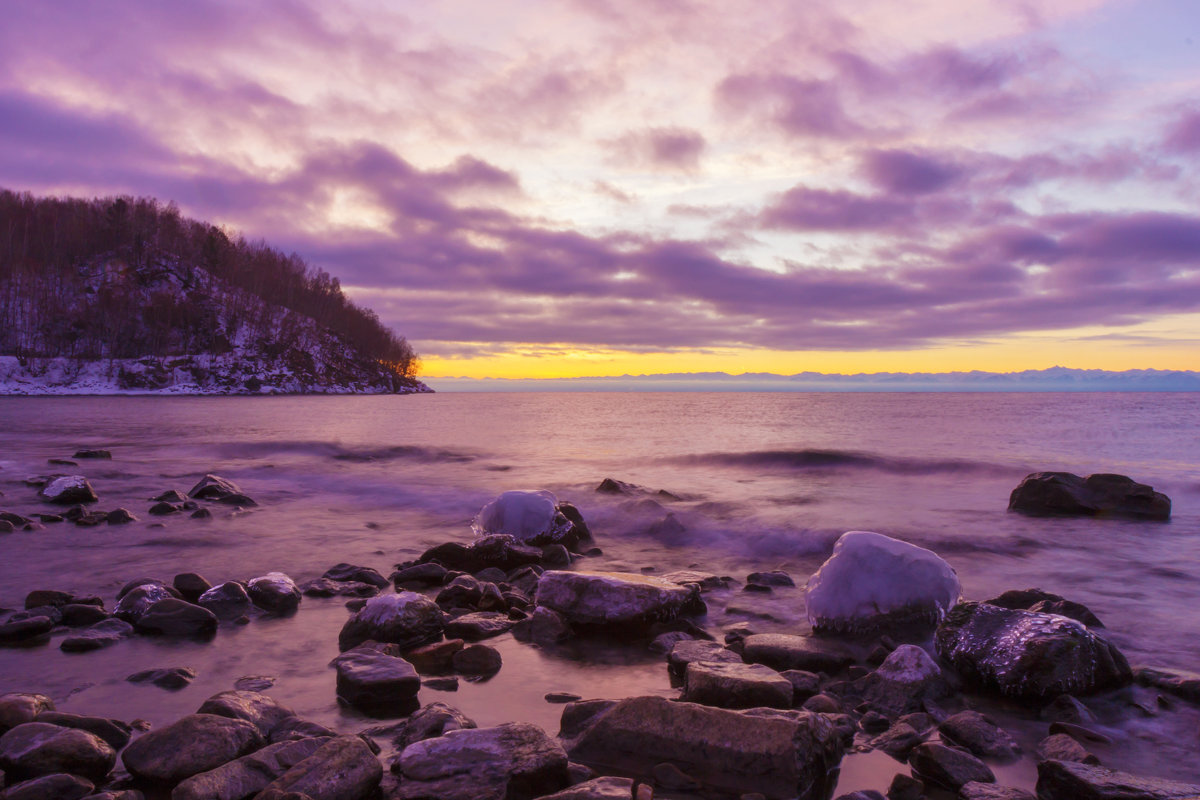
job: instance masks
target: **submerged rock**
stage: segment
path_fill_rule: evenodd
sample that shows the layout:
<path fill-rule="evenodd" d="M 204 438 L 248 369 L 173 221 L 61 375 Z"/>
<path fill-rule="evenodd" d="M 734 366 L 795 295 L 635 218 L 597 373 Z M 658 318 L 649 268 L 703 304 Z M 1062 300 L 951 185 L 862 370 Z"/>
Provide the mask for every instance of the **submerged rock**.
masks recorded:
<path fill-rule="evenodd" d="M 759 792 L 769 798 L 798 798 L 802 800 L 821 800 L 831 793 L 844 748 L 835 725 L 821 714 L 765 709 L 741 712 L 646 696 L 625 699 L 607 708 L 599 705 L 578 736 L 567 743 L 572 759 L 594 767 L 647 775 L 659 763 L 670 762 L 707 786 L 733 794 Z M 582 704 L 569 704 L 564 710 L 564 736 L 568 732 L 567 713 L 575 713 Z"/>
<path fill-rule="evenodd" d="M 424 596 L 413 592 L 400 592 L 396 594 L 376 596 L 367 601 L 363 608 L 346 622 L 339 635 L 339 649 L 344 651 L 370 640 L 397 644 L 406 649 L 434 642 L 441 638 L 444 627 L 444 614 L 435 603 Z"/>
<path fill-rule="evenodd" d="M 1093 474 L 1084 478 L 1067 472 L 1041 472 L 1028 475 L 1010 494 L 1009 510 L 1033 516 L 1082 516 L 1156 520 L 1167 520 L 1171 515 L 1171 500 L 1164 494 L 1155 492 L 1151 486 L 1138 483 L 1126 476 L 1113 474 Z"/>
<path fill-rule="evenodd" d="M 1126 660 L 1115 646 L 1077 621 L 1059 616 L 1002 608 L 982 603 L 961 603 L 951 610 L 935 633 L 937 653 L 967 679 L 985 689 L 1007 695 L 1028 698 L 1046 698 L 1065 693 L 1084 694 L 1130 683 L 1133 675 Z"/>
<path fill-rule="evenodd" d="M 40 498 L 47 502 L 64 505 L 73 505 L 81 503 L 92 503 L 97 501 L 98 497 L 90 484 L 83 475 L 59 475 L 50 477 L 38 492 Z"/>
<path fill-rule="evenodd" d="M 694 584 L 680 585 L 661 579 L 633 573 L 584 573 L 560 571 L 547 571 L 540 578 L 535 598 L 536 605 L 558 612 L 573 626 L 634 628 L 672 619 L 700 608 L 699 587 Z"/>
<path fill-rule="evenodd" d="M 853 633 L 874 631 L 890 625 L 919 624 L 935 625 L 960 598 L 961 588 L 957 575 L 946 562 L 931 551 L 874 532 L 852 531 L 842 535 L 835 545 L 831 556 L 809 580 L 805 591 L 808 620 L 815 630 Z"/>
<path fill-rule="evenodd" d="M 473 522 L 472 527 L 477 536 L 496 534 L 507 534 L 526 544 L 538 546 L 560 544 L 574 551 L 581 541 L 591 538 L 576 509 L 571 505 L 569 513 L 552 493 L 543 490 L 530 492 L 524 491 L 509 491 L 502 494 L 483 507 Z M 572 520 L 571 516 L 578 517 L 579 524 Z"/>
<path fill-rule="evenodd" d="M 1193 800 L 1200 795 L 1200 784 L 1190 784 L 1156 778 L 1138 776 L 1102 767 L 1073 762 L 1051 760 L 1038 763 L 1037 797 L 1041 800 L 1149 800 Z"/>

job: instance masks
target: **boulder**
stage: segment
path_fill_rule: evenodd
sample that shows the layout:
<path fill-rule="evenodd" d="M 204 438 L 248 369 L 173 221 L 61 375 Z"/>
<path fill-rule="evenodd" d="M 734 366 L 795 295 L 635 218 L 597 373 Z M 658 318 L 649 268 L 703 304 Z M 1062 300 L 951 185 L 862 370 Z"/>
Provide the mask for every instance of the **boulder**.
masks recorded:
<path fill-rule="evenodd" d="M 267 695 L 258 692 L 245 690 L 227 690 L 214 695 L 206 700 L 197 711 L 197 715 L 214 715 L 249 722 L 265 738 L 276 725 L 283 720 L 294 715 L 293 711 Z"/>
<path fill-rule="evenodd" d="M 362 800 L 372 795 L 382 778 L 382 767 L 376 755 L 364 740 L 357 736 L 339 736 L 328 741 L 311 755 L 297 763 L 281 776 L 272 781 L 258 796 L 258 800 L 284 799 L 293 795 L 319 800 Z"/>
<path fill-rule="evenodd" d="M 443 585 L 448 570 L 440 564 L 431 561 L 426 563 L 416 564 L 399 569 L 392 573 L 390 577 L 398 591 L 407 588 L 420 588 Z"/>
<path fill-rule="evenodd" d="M 948 718 L 939 725 L 938 730 L 943 740 L 962 746 L 978 757 L 1007 762 L 1015 760 L 1019 757 L 1021 749 L 1011 735 L 999 727 L 988 717 L 974 710 L 964 710 Z"/>
<path fill-rule="evenodd" d="M 48 723 L 34 721 L 19 725 L 0 736 L 0 767 L 10 780 L 24 780 L 57 773 L 68 773 L 82 776 L 96 782 L 101 781 L 113 767 L 116 757 L 114 749 L 98 736 L 81 729 L 64 727 Z"/>
<path fill-rule="evenodd" d="M 472 528 L 477 536 L 497 534 L 507 534 L 526 544 L 537 546 L 561 544 L 571 550 L 576 550 L 580 542 L 590 538 L 584 525 L 583 532 L 568 516 L 555 496 L 549 491 L 510 491 L 502 494 L 484 506 L 473 521 Z M 578 519 L 582 524 L 582 519 L 572 505 Z"/>
<path fill-rule="evenodd" d="M 212 474 L 207 474 L 188 491 L 188 496 L 194 499 L 220 499 L 229 495 L 242 494 L 241 489 L 233 482 Z"/>
<path fill-rule="evenodd" d="M 9 621 L 0 625 L 0 646 L 28 646 L 46 643 L 49 639 L 49 634 L 55 626 L 54 619 L 48 616 L 34 615 L 21 619 Z"/>
<path fill-rule="evenodd" d="M 896 648 L 877 669 L 855 682 L 855 687 L 869 706 L 886 716 L 893 717 L 923 709 L 925 700 L 939 700 L 950 695 L 951 689 L 939 666 L 922 648 L 906 643 Z"/>
<path fill-rule="evenodd" d="M 561 571 L 546 571 L 540 578 L 535 598 L 536 605 L 558 612 L 573 626 L 581 628 L 603 628 L 627 630 L 646 627 L 656 622 L 670 620 L 684 614 L 700 610 L 699 589 L 695 584 L 681 585 L 657 578 L 631 573 L 585 573 Z"/>
<path fill-rule="evenodd" d="M 541 548 L 524 544 L 514 536 L 506 534 L 495 534 L 480 537 L 469 545 L 452 542 L 444 543 L 426 551 L 417 561 L 421 564 L 433 562 L 447 569 L 475 573 L 492 566 L 507 571 L 524 566 L 540 564 L 543 555 Z"/>
<path fill-rule="evenodd" d="M 409 745 L 399 756 L 398 765 L 402 778 L 397 796 L 405 800 L 522 800 L 539 797 L 566 788 L 568 784 L 567 756 L 561 745 L 537 726 L 526 723 L 508 723 L 492 728 L 456 730 Z"/>
<path fill-rule="evenodd" d="M 440 702 L 436 702 L 427 705 L 412 714 L 395 741 L 396 746 L 401 751 L 411 744 L 440 736 L 451 731 L 477 728 L 477 724 L 456 708 Z"/>
<path fill-rule="evenodd" d="M 1032 516 L 1078 516 L 1154 520 L 1168 520 L 1171 512 L 1171 500 L 1164 494 L 1155 492 L 1151 486 L 1138 483 L 1126 476 L 1111 474 L 1093 474 L 1084 478 L 1067 472 L 1041 472 L 1028 475 L 1011 493 L 1007 509 Z"/>
<path fill-rule="evenodd" d="M 697 661 L 689 664 L 686 669 L 684 689 L 681 699 L 685 701 L 724 708 L 735 709 L 766 707 L 788 709 L 792 707 L 793 697 L 792 684 L 777 672 L 765 666 L 756 664 L 740 664 Z"/>
<path fill-rule="evenodd" d="M 251 600 L 245 588 L 241 583 L 230 581 L 218 585 L 204 592 L 197 600 L 198 605 L 207 609 L 215 614 L 219 620 L 230 620 L 244 616 L 251 606 Z"/>
<path fill-rule="evenodd" d="M 105 522 L 110 525 L 117 525 L 128 524 L 139 520 L 130 510 L 120 507 L 109 512 L 105 516 Z"/>
<path fill-rule="evenodd" d="M 74 628 L 89 626 L 109 618 L 109 614 L 100 606 L 88 604 L 73 603 L 62 606 L 62 624 Z"/>
<path fill-rule="evenodd" d="M 696 662 L 739 664 L 743 663 L 741 656 L 718 643 L 704 640 L 686 639 L 674 643 L 667 657 L 668 674 L 674 682 L 683 683 L 689 664 Z"/>
<path fill-rule="evenodd" d="M 1051 760 L 1038 763 L 1037 797 L 1041 800 L 1193 800 L 1200 795 L 1200 784 L 1191 784 L 1150 777 L 1143 777 L 1101 767 L 1072 762 Z"/>
<path fill-rule="evenodd" d="M 266 575 L 250 580 L 247 585 L 247 594 L 254 605 L 272 614 L 279 615 L 291 614 L 297 609 L 302 597 L 300 590 L 290 577 L 280 572 L 271 572 Z"/>
<path fill-rule="evenodd" d="M 258 729 L 252 724 L 243 720 L 203 713 L 184 716 L 175 722 L 147 733 L 132 742 L 121 755 L 126 768 L 135 778 L 154 784 L 174 785 L 187 778 L 211 770 L 261 748 L 265 743 Z"/>
<path fill-rule="evenodd" d="M 926 743 L 917 746 L 909 753 L 909 762 L 915 774 L 926 780 L 952 790 L 957 790 L 968 782 L 995 783 L 995 777 L 990 768 L 976 757 L 965 751 L 937 743 Z"/>
<path fill-rule="evenodd" d="M 1021 698 L 1046 698 L 1065 693 L 1085 694 L 1130 683 L 1133 676 L 1127 661 L 1114 645 L 1079 622 L 1060 616 L 1010 609 L 974 602 L 960 604 L 951 610 L 936 632 L 935 643 L 938 654 L 966 678 L 983 689 Z"/>
<path fill-rule="evenodd" d="M 451 657 L 451 665 L 454 671 L 463 675 L 481 679 L 488 678 L 496 674 L 502 668 L 502 656 L 495 648 L 480 644 L 474 644 L 465 647 L 453 653 Z"/>
<path fill-rule="evenodd" d="M 345 651 L 368 640 L 397 644 L 406 649 L 437 641 L 442 637 L 444 626 L 444 614 L 435 603 L 420 594 L 405 591 L 396 594 L 382 595 L 372 598 L 352 617 L 344 625 L 339 635 L 339 649 Z"/>
<path fill-rule="evenodd" d="M 833 674 L 841 671 L 854 662 L 854 655 L 837 642 L 816 637 L 787 634 L 755 634 L 744 638 L 742 658 L 748 663 L 762 664 L 779 671 L 794 669 Z"/>
<path fill-rule="evenodd" d="M 156 602 L 136 620 L 134 627 L 139 633 L 176 637 L 205 638 L 215 635 L 218 624 L 217 617 L 210 610 L 176 598 L 171 597 Z"/>
<path fill-rule="evenodd" d="M 24 606 L 26 610 L 34 609 L 45 606 L 62 607 L 72 602 L 75 597 L 73 593 L 64 591 L 43 589 L 29 592 L 25 597 Z"/>
<path fill-rule="evenodd" d="M 758 792 L 769 798 L 798 798 L 802 800 L 822 800 L 832 792 L 843 751 L 843 743 L 832 721 L 820 714 L 769 709 L 741 712 L 648 696 L 625 699 L 609 707 L 597 706 L 590 717 L 572 724 L 583 729 L 566 743 L 572 759 L 601 770 L 608 769 L 645 775 L 662 762 L 672 763 L 708 787 L 736 794 Z M 568 713 L 575 713 L 584 704 L 570 704 L 563 710 L 564 737 L 575 731 L 568 731 Z"/>
<path fill-rule="evenodd" d="M 830 557 L 808 581 L 805 593 L 808 620 L 816 631 L 855 633 L 871 632 L 899 625 L 935 625 L 960 598 L 961 587 L 956 573 L 943 559 L 926 549 L 873 532 L 850 531 L 839 538 Z"/>
<path fill-rule="evenodd" d="M 37 721 L 62 727 L 84 730 L 104 740 L 114 751 L 118 751 L 129 742 L 131 735 L 131 727 L 122 721 L 108 718 L 87 716 L 55 711 L 45 711 L 38 715 Z"/>
<path fill-rule="evenodd" d="M 55 710 L 55 704 L 48 696 L 34 693 L 13 692 L 0 695 L 0 734 L 21 724 L 34 721 L 37 716 L 44 712 Z"/>
<path fill-rule="evenodd" d="M 173 594 L 160 582 L 151 582 L 136 586 L 121 595 L 114 611 L 114 616 L 136 626 L 139 619 L 157 603 L 162 600 L 175 598 Z"/>
<path fill-rule="evenodd" d="M 122 620 L 115 618 L 109 618 L 96 623 L 81 631 L 66 637 L 60 642 L 60 649 L 66 652 L 85 652 L 110 646 L 135 634 L 134 626 Z"/>
<path fill-rule="evenodd" d="M 1100 765 L 1099 759 L 1088 751 L 1072 737 L 1064 733 L 1058 733 L 1047 737 L 1038 744 L 1036 754 L 1039 761 L 1053 760 L 1075 762 L 1093 765 Z"/>
<path fill-rule="evenodd" d="M 566 640 L 572 637 L 573 633 L 564 616 L 548 608 L 536 607 L 531 612 L 528 617 L 515 623 L 512 629 L 513 637 L 519 641 L 532 642 L 542 645 L 552 645 Z"/>
<path fill-rule="evenodd" d="M 336 687 L 339 699 L 368 715 L 382 717 L 407 715 L 419 706 L 416 696 L 421 686 L 421 680 L 415 668 L 407 661 L 386 651 L 391 646 L 365 643 L 343 653 L 333 660 L 337 675 Z"/>
<path fill-rule="evenodd" d="M 173 578 L 172 585 L 182 596 L 184 600 L 194 603 L 206 592 L 212 588 L 212 584 L 202 576 L 196 573 L 189 572 L 178 574 Z"/>
<path fill-rule="evenodd" d="M 390 582 L 378 572 L 372 568 L 344 563 L 339 563 L 325 572 L 321 577 L 338 582 L 350 582 L 365 583 L 380 588 L 386 588 Z"/>
<path fill-rule="evenodd" d="M 96 502 L 99 498 L 90 484 L 83 475 L 59 475 L 50 477 L 38 492 L 40 498 L 47 502 L 64 505 L 71 505 Z"/>
<path fill-rule="evenodd" d="M 441 675 L 453 671 L 452 661 L 454 654 L 464 649 L 465 643 L 460 639 L 452 639 L 434 643 L 406 651 L 405 657 L 417 670 L 421 675 Z"/>
<path fill-rule="evenodd" d="M 84 778 L 64 773 L 56 773 L 17 783 L 0 793 L 0 800 L 79 800 L 92 794 L 95 788 L 92 782 Z"/>
<path fill-rule="evenodd" d="M 1068 600 L 1059 595 L 1036 588 L 1021 590 L 1009 590 L 994 598 L 984 601 L 989 604 L 1012 609 L 1018 609 L 1057 614 L 1074 619 L 1090 627 L 1104 627 L 1101 621 L 1083 604 Z"/>
<path fill-rule="evenodd" d="M 287 741 L 269 745 L 255 752 L 184 780 L 172 791 L 171 800 L 240 800 L 253 797 L 294 766 L 310 756 L 332 738 L 322 737 Z"/>

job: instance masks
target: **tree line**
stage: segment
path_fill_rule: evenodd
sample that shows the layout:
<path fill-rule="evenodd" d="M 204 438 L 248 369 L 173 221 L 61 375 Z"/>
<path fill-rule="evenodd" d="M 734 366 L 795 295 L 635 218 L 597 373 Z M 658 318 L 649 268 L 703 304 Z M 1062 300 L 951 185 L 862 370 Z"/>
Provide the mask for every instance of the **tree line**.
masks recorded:
<path fill-rule="evenodd" d="M 0 189 L 0 354 L 24 357 L 123 358 L 229 351 L 229 330 L 244 326 L 271 341 L 289 335 L 268 307 L 277 306 L 308 317 L 338 336 L 364 357 L 378 362 L 398 377 L 414 377 L 420 362 L 408 342 L 383 325 L 373 311 L 357 306 L 345 296 L 337 278 L 309 265 L 296 253 L 286 254 L 259 241 L 249 241 L 206 223 L 182 217 L 176 204 L 126 196 L 90 199 L 38 197 Z M 215 297 L 194 272 L 197 266 L 235 290 Z M 158 288 L 167 274 L 182 282 L 183 293 Z"/>

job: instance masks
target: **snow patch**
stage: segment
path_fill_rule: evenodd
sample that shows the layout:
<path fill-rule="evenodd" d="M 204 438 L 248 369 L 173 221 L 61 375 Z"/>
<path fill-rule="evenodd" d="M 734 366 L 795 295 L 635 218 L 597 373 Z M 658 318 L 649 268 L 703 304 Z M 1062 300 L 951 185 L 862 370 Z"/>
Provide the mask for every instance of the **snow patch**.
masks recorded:
<path fill-rule="evenodd" d="M 407 591 L 394 594 L 379 595 L 368 600 L 364 607 L 357 613 L 355 619 L 369 624 L 382 626 L 402 615 L 410 604 L 414 602 L 427 602 L 427 598 L 418 593 Z"/>
<path fill-rule="evenodd" d="M 548 490 L 533 491 L 507 491 L 483 507 L 473 522 L 472 529 L 477 536 L 508 533 L 524 543 L 548 535 L 554 538 L 571 524 L 557 512 L 557 497 Z"/>

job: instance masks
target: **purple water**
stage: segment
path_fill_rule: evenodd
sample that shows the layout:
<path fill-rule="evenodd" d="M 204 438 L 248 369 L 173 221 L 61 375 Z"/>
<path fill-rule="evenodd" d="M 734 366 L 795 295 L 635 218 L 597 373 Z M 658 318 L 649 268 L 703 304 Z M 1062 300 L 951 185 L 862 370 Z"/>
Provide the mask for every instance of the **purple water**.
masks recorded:
<path fill-rule="evenodd" d="M 668 571 L 692 566 L 741 579 L 751 570 L 784 568 L 802 585 L 845 530 L 875 530 L 933 549 L 956 568 L 968 599 L 985 599 L 1006 589 L 1038 586 L 1089 605 L 1133 663 L 1200 669 L 1200 463 L 1200 395 L 1186 394 L 448 394 L 396 397 L 192 398 L 0 398 L 0 508 L 25 514 L 48 510 L 21 479 L 60 471 L 83 472 L 97 489 L 101 510 L 125 506 L 141 518 L 129 526 L 82 528 L 66 523 L 0 537 L 0 606 L 16 608 L 32 588 L 61 588 L 101 594 L 110 603 L 128 579 L 198 571 L 214 583 L 282 570 L 301 582 L 344 560 L 383 571 L 439 542 L 470 540 L 470 519 L 490 498 L 507 489 L 548 489 L 581 508 L 605 554 L 580 564 L 588 569 Z M 224 628 L 207 644 L 138 638 L 95 653 L 68 656 L 52 645 L 28 650 L 0 649 L 0 691 L 42 691 L 64 710 L 169 723 L 244 675 L 274 676 L 271 694 L 307 717 L 349 732 L 370 723 L 335 703 L 330 660 L 347 613 L 339 599 L 305 599 L 297 616 Z M 500 648 L 506 665 L 494 679 L 449 693 L 422 690 L 421 700 L 452 702 L 483 726 L 521 718 L 556 732 L 560 707 L 543 702 L 547 691 L 571 691 L 590 698 L 650 693 L 674 696 L 661 658 L 638 645 L 577 645 L 552 651 L 521 645 L 507 635 L 488 642 Z M 1175 513 L 1167 524 L 1028 518 L 1006 512 L 1008 493 L 1029 471 L 1121 472 L 1171 495 Z M 1105 764 L 1166 777 L 1191 778 L 1198 745 L 1191 717 L 1181 712 L 1116 726 Z M 763 596 L 731 591 L 711 593 L 705 625 L 712 633 L 749 618 L 759 630 L 806 632 L 802 588 Z M 206 471 L 232 479 L 261 504 L 237 515 L 221 508 L 210 521 L 148 516 L 149 498 L 174 487 L 185 491 Z M 894 772 L 908 769 L 874 752 L 845 760 L 843 789 L 885 788 Z M 179 693 L 124 682 L 124 677 L 143 668 L 191 665 L 200 676 Z M 1031 749 L 1045 729 L 1033 709 L 995 707 Z M 605 476 L 671 493 L 681 499 L 613 497 L 593 491 Z M 81 447 L 110 448 L 113 461 L 81 461 L 78 470 L 46 464 Z M 1002 781 L 1031 787 L 1032 763 L 1000 769 Z M 669 513 L 683 526 L 660 524 Z"/>

